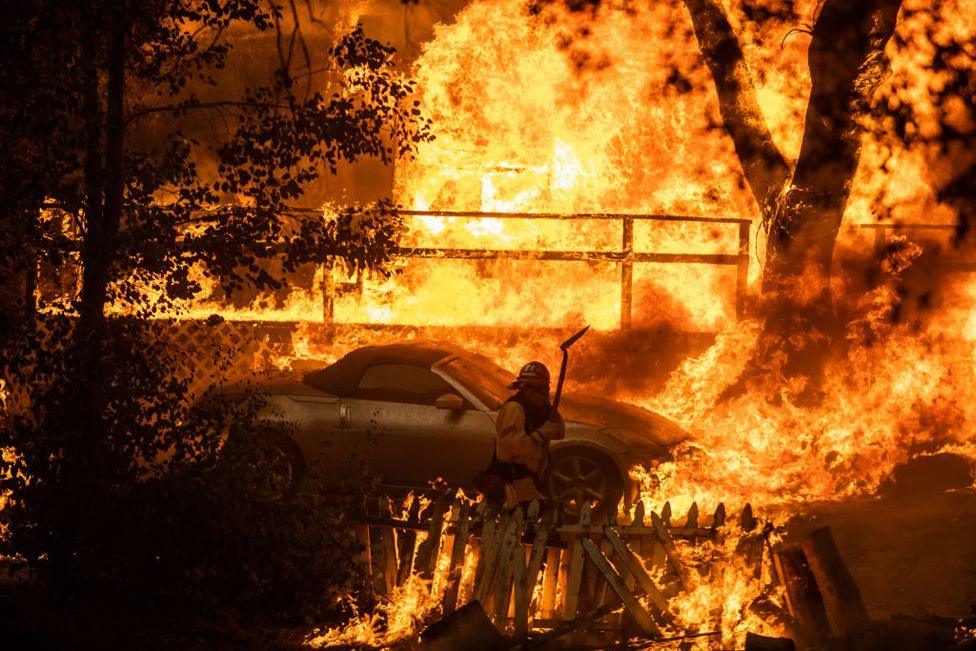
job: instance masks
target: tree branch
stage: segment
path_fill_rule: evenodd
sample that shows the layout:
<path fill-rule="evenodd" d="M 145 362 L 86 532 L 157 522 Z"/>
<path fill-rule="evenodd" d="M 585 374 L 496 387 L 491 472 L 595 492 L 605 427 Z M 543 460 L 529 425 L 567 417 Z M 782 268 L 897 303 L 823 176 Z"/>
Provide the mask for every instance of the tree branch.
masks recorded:
<path fill-rule="evenodd" d="M 203 110 L 223 108 L 227 107 L 248 108 L 291 109 L 296 108 L 292 105 L 287 104 L 247 101 L 227 101 L 198 102 L 156 106 L 135 111 L 128 116 L 125 122 L 127 126 L 139 119 L 153 113 L 174 112 L 180 112 L 194 110 Z"/>
<path fill-rule="evenodd" d="M 774 143 L 758 102 L 750 72 L 737 37 L 729 23 L 720 0 L 683 0 L 690 13 L 700 48 L 714 80 L 719 100 L 720 113 L 733 143 L 747 182 L 764 215 L 772 208 L 771 197 L 780 191 L 790 176 L 790 167 Z"/>

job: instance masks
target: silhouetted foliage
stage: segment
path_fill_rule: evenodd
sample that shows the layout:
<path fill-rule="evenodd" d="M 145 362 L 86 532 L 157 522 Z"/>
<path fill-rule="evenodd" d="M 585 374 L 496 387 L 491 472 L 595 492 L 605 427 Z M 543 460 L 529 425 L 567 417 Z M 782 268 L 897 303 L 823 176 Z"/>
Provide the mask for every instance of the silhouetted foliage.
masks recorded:
<path fill-rule="evenodd" d="M 66 594 L 138 594 L 191 607 L 218 607 L 292 616 L 323 609 L 350 579 L 352 544 L 337 525 L 342 514 L 312 475 L 295 490 L 264 500 L 257 489 L 274 478 L 274 452 L 254 426 L 260 399 L 195 401 L 189 355 L 166 341 L 154 319 L 199 292 L 201 278 L 217 277 L 227 292 L 247 284 L 266 290 L 280 287 L 283 280 L 259 263 L 267 256 L 279 256 L 284 274 L 306 263 L 331 263 L 384 273 L 402 224 L 391 202 L 336 208 L 326 214 L 300 205 L 304 188 L 323 173 L 367 156 L 389 163 L 431 136 L 412 100 L 413 83 L 395 70 L 393 49 L 367 37 L 359 26 L 340 36 L 321 62 L 306 47 L 296 6 L 261 0 L 4 2 L 0 33 L 0 167 L 0 282 L 5 290 L 0 305 L 1 482 L 0 549 Z M 279 57 L 268 80 L 224 97 L 216 78 L 238 38 L 256 31 L 277 33 Z M 191 114 L 219 123 L 210 142 L 190 137 L 184 127 Z M 37 306 L 39 271 L 46 298 Z M 211 362 L 219 372 L 222 351 Z"/>
<path fill-rule="evenodd" d="M 216 395 L 201 401 L 184 400 L 189 378 L 181 370 L 197 361 L 152 335 L 161 328 L 135 320 L 111 320 L 101 373 L 106 385 L 102 436 L 95 446 L 75 433 L 65 359 L 56 341 L 70 333 L 70 318 L 43 319 L 39 345 L 19 352 L 17 375 L 32 377 L 29 409 L 10 409 L 0 435 L 0 444 L 7 452 L 0 489 L 7 497 L 1 516 L 5 529 L 0 551 L 33 570 L 35 577 L 59 593 L 114 602 L 137 595 L 140 607 L 188 611 L 202 617 L 221 611 L 260 623 L 319 617 L 354 586 L 353 555 L 357 547 L 341 523 L 348 503 L 335 501 L 315 468 L 294 487 L 274 444 L 257 422 L 264 405 L 260 394 Z M 226 353 L 216 352 L 211 362 L 218 366 L 226 360 Z M 349 482 L 365 486 L 364 478 L 350 477 Z"/>
<path fill-rule="evenodd" d="M 895 162 L 894 157 L 901 151 L 920 151 L 929 165 L 928 181 L 935 191 L 937 200 L 952 207 L 958 216 L 957 244 L 970 243 L 976 204 L 976 49 L 969 35 L 951 27 L 953 21 L 961 18 L 933 6 L 904 6 L 899 20 L 910 27 L 905 34 L 896 33 L 893 38 L 892 58 L 905 54 L 904 62 L 886 80 L 872 105 L 872 135 L 883 149 L 886 167 Z M 898 197 L 883 196 L 878 198 L 877 204 L 898 207 Z M 913 43 L 906 37 L 909 33 L 914 37 Z M 918 42 L 926 43 L 924 48 L 919 48 Z M 878 217 L 891 218 L 887 213 Z"/>

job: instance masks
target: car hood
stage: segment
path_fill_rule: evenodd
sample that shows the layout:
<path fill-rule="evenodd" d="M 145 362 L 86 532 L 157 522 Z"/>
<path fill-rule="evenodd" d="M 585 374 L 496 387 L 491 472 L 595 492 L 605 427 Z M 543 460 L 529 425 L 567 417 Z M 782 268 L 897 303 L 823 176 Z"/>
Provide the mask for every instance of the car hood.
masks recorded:
<path fill-rule="evenodd" d="M 627 446 L 645 446 L 650 445 L 668 448 L 690 437 L 684 430 L 670 419 L 640 407 L 607 399 L 576 394 L 567 394 L 562 397 L 559 409 L 565 419 L 589 425 L 609 432 Z"/>

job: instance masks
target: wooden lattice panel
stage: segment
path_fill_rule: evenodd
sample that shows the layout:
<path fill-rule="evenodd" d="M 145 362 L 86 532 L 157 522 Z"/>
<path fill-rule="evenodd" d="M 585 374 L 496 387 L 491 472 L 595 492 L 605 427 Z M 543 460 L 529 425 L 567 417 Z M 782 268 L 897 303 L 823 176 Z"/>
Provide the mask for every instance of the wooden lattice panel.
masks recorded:
<path fill-rule="evenodd" d="M 190 382 L 190 393 L 199 395 L 214 385 L 241 380 L 255 371 L 267 367 L 276 354 L 266 336 L 261 334 L 258 327 L 250 323 L 226 321 L 161 322 L 156 328 L 159 336 L 177 349 L 189 362 L 180 370 Z"/>

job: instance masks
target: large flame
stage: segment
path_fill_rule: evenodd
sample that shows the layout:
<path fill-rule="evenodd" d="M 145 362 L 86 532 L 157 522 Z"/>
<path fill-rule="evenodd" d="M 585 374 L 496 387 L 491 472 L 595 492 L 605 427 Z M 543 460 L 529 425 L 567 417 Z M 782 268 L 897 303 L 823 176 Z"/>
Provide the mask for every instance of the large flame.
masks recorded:
<path fill-rule="evenodd" d="M 436 138 L 396 170 L 396 197 L 407 209 L 431 213 L 409 217 L 404 246 L 506 250 L 620 250 L 623 235 L 620 221 L 438 216 L 437 211 L 557 213 L 664 213 L 759 220 L 758 206 L 745 185 L 733 148 L 721 128 L 712 81 L 700 57 L 689 17 L 680 2 L 605 3 L 577 13 L 553 2 L 532 13 L 526 0 L 474 0 L 449 24 L 439 25 L 415 65 L 423 113 L 432 120 Z M 976 460 L 974 376 L 976 283 L 961 275 L 939 289 L 948 299 L 910 321 L 896 319 L 909 308 L 896 287 L 919 253 L 904 243 L 911 254 L 883 261 L 889 280 L 852 302 L 846 352 L 828 363 L 822 401 L 816 407 L 793 405 L 788 381 L 771 400 L 769 386 L 755 387 L 725 399 L 721 394 L 738 378 L 754 348 L 762 324 L 734 318 L 734 266 L 637 264 L 634 277 L 635 323 L 644 327 L 663 321 L 680 330 L 718 332 L 714 346 L 682 363 L 659 394 L 619 391 L 618 396 L 671 416 L 691 432 L 694 442 L 651 473 L 635 468 L 649 506 L 659 508 L 668 499 L 679 513 L 693 503 L 794 507 L 805 502 L 874 493 L 896 466 L 920 454 L 951 452 Z M 611 262 L 577 262 L 425 260 L 402 263 L 402 273 L 384 281 L 366 279 L 361 292 L 336 298 L 336 322 L 430 326 L 566 327 L 590 323 L 599 331 L 620 326 L 620 266 Z M 798 152 L 809 85 L 806 63 L 807 35 L 785 31 L 814 16 L 818 2 L 793 2 L 789 18 L 753 22 L 735 1 L 728 10 L 753 71 L 760 105 L 778 147 L 790 161 Z M 951 224 L 956 212 L 937 201 L 934 187 L 946 174 L 931 162 L 931 150 L 894 148 L 883 136 L 869 135 L 844 221 L 852 225 L 886 219 Z M 889 101 L 917 103 L 922 118 L 931 113 L 926 94 L 941 82 L 925 70 L 932 50 L 918 34 L 934 24 L 932 14 L 917 13 L 900 25 L 889 49 L 894 77 L 915 79 Z M 314 643 L 389 643 L 436 607 L 430 585 L 410 583 L 383 608 L 384 632 L 370 615 L 348 628 L 324 633 Z M 637 222 L 633 234 L 634 251 L 736 253 L 736 231 L 714 223 Z M 740 611 L 762 588 L 733 565 L 673 603 L 676 616 L 688 626 L 715 610 Z M 261 303 L 234 311 L 208 304 L 195 309 L 241 318 L 317 320 L 324 305 L 314 293 L 298 295 L 282 311 Z M 505 367 L 544 355 L 552 335 L 511 338 L 491 352 Z M 972 0 L 943 3 L 941 34 L 963 34 L 975 13 Z M 316 348 L 303 330 L 295 338 L 296 351 L 329 359 L 372 337 Z M 871 251 L 872 232 L 851 228 L 842 232 L 838 250 L 844 255 Z M 763 247 L 755 224 L 749 282 L 759 279 Z M 744 615 L 722 631 L 724 639 L 764 625 Z M 839 296 L 857 294 L 839 278 L 834 280 Z"/>
<path fill-rule="evenodd" d="M 688 13 L 680 3 L 601 3 L 594 9 L 572 12 L 561 3 L 536 3 L 537 12 L 522 0 L 474 1 L 448 25 L 439 25 L 415 66 L 424 111 L 433 123 L 437 139 L 421 145 L 417 158 L 397 167 L 398 198 L 407 208 L 428 211 L 627 212 L 759 217 L 729 141 L 713 127 L 719 120 L 712 82 L 699 57 Z M 661 320 L 684 330 L 721 331 L 713 348 L 681 365 L 660 395 L 619 395 L 677 419 L 695 436 L 694 463 L 666 465 L 644 481 L 658 505 L 665 499 L 779 503 L 873 493 L 895 465 L 917 454 L 952 451 L 972 456 L 973 402 L 968 392 L 973 352 L 967 333 L 974 322 L 968 309 L 923 314 L 924 325 L 892 325 L 903 301 L 895 286 L 918 252 L 888 261 L 890 281 L 857 300 L 846 357 L 829 363 L 823 403 L 816 408 L 793 406 L 784 381 L 781 400 L 769 401 L 769 386 L 722 401 L 718 397 L 738 377 L 753 348 L 761 324 L 733 320 L 731 297 L 735 269 L 697 265 L 636 265 L 634 308 L 645 324 Z M 610 330 L 620 323 L 619 267 L 612 263 L 512 261 L 479 262 L 435 260 L 409 263 L 407 272 L 381 284 L 367 284 L 365 297 L 337 304 L 337 319 L 436 325 L 569 326 L 586 322 Z M 763 114 L 787 159 L 797 154 L 809 85 L 803 33 L 783 38 L 793 19 L 814 16 L 816 3 L 795 4 L 793 18 L 750 22 L 737 4 L 728 8 L 753 70 Z M 497 249 L 604 250 L 620 248 L 620 223 L 609 221 L 518 220 L 427 215 L 414 217 L 406 245 Z M 934 200 L 938 171 L 920 175 L 931 151 L 896 149 L 876 132 L 867 138 L 846 221 L 867 223 L 913 206 L 937 223 L 949 223 L 955 215 Z M 634 235 L 634 250 L 734 252 L 735 233 L 716 224 L 638 222 Z M 915 13 L 901 26 L 890 50 L 894 79 L 923 79 L 931 48 L 918 35 L 938 24 L 938 39 L 967 29 L 961 22 L 933 23 L 933 13 Z M 509 365 L 538 354 L 538 340 L 525 339 L 497 353 Z M 840 251 L 871 251 L 871 234 L 854 228 L 842 233 Z M 925 83 L 914 83 L 899 91 L 925 108 Z M 973 297 L 976 284 L 956 276 L 954 296 Z M 761 270 L 755 255 L 750 271 L 753 281 Z M 836 280 L 841 296 L 855 293 Z"/>
<path fill-rule="evenodd" d="M 436 139 L 422 145 L 416 158 L 397 167 L 398 200 L 409 209 L 489 212 L 687 214 L 702 216 L 752 218 L 755 202 L 737 183 L 738 168 L 728 143 L 720 137 L 689 139 L 688 134 L 705 134 L 715 116 L 701 109 L 710 93 L 705 70 L 697 69 L 689 92 L 677 92 L 667 80 L 675 15 L 689 21 L 666 3 L 627 12 L 605 3 L 595 17 L 548 11 L 530 18 L 525 1 L 471 2 L 451 25 L 438 25 L 433 42 L 426 44 L 415 68 L 424 112 L 433 122 Z M 605 330 L 618 327 L 620 310 L 619 266 L 612 263 L 558 262 L 440 262 L 410 265 L 410 273 L 369 296 L 370 310 L 379 301 L 390 307 L 385 322 L 415 323 L 568 326 L 583 322 Z M 406 244 L 417 246 L 536 250 L 621 250 L 622 228 L 620 221 L 509 220 L 434 216 L 415 217 Z M 638 322 L 656 296 L 668 296 L 647 319 L 670 319 L 691 330 L 715 330 L 730 322 L 735 268 L 700 265 L 637 265 L 634 283 Z M 725 225 L 640 222 L 634 228 L 634 251 L 736 253 L 736 230 Z"/>

